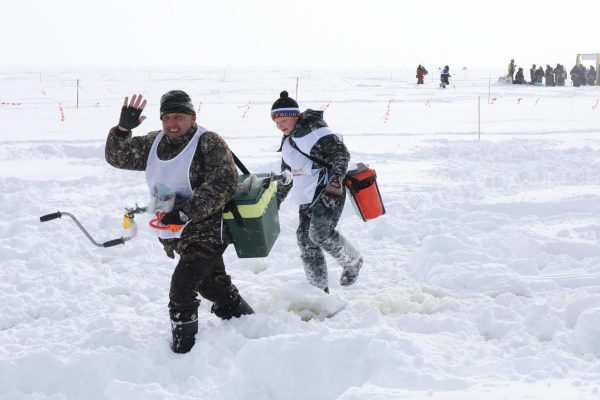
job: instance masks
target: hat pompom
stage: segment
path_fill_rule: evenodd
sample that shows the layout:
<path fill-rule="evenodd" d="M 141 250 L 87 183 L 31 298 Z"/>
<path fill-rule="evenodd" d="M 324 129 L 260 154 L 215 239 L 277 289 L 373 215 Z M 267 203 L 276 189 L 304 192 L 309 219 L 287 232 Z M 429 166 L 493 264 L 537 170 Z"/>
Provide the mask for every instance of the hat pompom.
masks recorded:
<path fill-rule="evenodd" d="M 288 98 L 289 96 L 288 92 L 284 90 L 284 92 L 283 90 L 280 94 L 280 98 Z"/>

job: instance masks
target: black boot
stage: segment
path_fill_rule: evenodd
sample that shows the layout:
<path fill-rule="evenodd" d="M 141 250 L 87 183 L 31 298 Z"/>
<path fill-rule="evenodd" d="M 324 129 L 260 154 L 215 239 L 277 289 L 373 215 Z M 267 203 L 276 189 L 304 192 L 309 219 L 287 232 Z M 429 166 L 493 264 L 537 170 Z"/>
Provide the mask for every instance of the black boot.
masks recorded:
<path fill-rule="evenodd" d="M 195 343 L 195 336 L 198 331 L 198 320 L 186 322 L 180 322 L 171 320 L 172 330 L 172 343 L 171 348 L 173 352 L 178 353 L 185 353 L 189 352 Z"/>
<path fill-rule="evenodd" d="M 221 305 L 214 303 L 211 308 L 211 312 L 220 318 L 226 320 L 230 319 L 233 317 L 239 318 L 243 315 L 255 314 L 253 310 L 243 298 L 240 295 L 238 298 L 239 300 L 232 303 Z"/>

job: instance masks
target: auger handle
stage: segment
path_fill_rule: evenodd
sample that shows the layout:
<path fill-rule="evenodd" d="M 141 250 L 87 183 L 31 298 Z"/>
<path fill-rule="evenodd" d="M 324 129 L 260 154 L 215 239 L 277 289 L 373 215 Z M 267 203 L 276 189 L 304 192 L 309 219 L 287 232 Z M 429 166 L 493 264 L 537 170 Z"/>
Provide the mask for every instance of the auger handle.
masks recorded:
<path fill-rule="evenodd" d="M 125 240 L 122 238 L 118 238 L 120 239 L 116 239 L 112 240 L 102 243 L 102 246 L 105 248 L 115 246 L 121 244 L 125 244 Z"/>
<path fill-rule="evenodd" d="M 45 215 L 40 217 L 40 222 L 44 222 L 52 220 L 57 218 L 61 218 L 62 215 L 60 211 L 58 211 L 58 212 Z"/>
<path fill-rule="evenodd" d="M 107 241 L 108 242 L 100 243 L 96 242 L 75 216 L 70 213 L 66 212 L 62 212 L 58 211 L 58 212 L 45 215 L 39 218 L 41 222 L 43 222 L 66 216 L 72 219 L 79 228 L 85 235 L 89 239 L 91 243 L 98 247 L 110 247 L 125 243 L 126 239 L 127 240 L 131 238 L 120 238 Z"/>

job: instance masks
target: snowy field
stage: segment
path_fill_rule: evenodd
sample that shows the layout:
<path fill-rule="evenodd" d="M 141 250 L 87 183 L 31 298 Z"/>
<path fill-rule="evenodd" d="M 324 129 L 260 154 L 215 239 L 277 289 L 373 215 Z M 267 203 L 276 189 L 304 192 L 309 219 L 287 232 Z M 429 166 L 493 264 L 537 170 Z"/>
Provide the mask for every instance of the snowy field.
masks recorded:
<path fill-rule="evenodd" d="M 418 88 L 412 67 L 403 71 L 276 71 L 254 70 L 117 71 L 17 71 L 0 73 L 0 206 L 0 399 L 256 400 L 511 399 L 600 399 L 600 116 L 599 87 L 520 87 L 495 83 L 501 71 L 453 71 L 453 86 L 440 90 L 435 69 Z M 120 237 L 123 208 L 147 202 L 144 173 L 116 170 L 104 161 L 104 142 L 109 129 L 117 123 L 123 96 L 140 93 L 149 98 L 146 121 L 133 132 L 139 135 L 160 128 L 157 105 L 161 94 L 172 89 L 185 89 L 194 101 L 200 124 L 221 134 L 253 173 L 278 170 L 280 136 L 269 116 L 271 104 L 285 88 L 304 108 L 325 109 L 325 121 L 344 137 L 354 160 L 369 163 L 377 172 L 387 215 L 364 224 L 348 202 L 339 229 L 362 250 L 365 262 L 357 284 L 343 289 L 339 284 L 340 268 L 329 258 L 330 296 L 306 284 L 295 238 L 298 210 L 285 202 L 280 211 L 281 233 L 268 259 L 237 259 L 232 245 L 224 255 L 228 272 L 257 314 L 225 322 L 209 313 L 210 302 L 202 301 L 197 345 L 187 355 L 175 355 L 169 348 L 168 287 L 175 262 L 165 256 L 159 243 L 146 231 L 147 216 L 136 217 L 141 232 L 125 245 L 106 249 L 94 247 L 68 217 L 40 224 L 39 216 L 59 210 L 75 214 L 99 242 Z M 333 318 L 322 317 L 343 300 L 348 306 Z M 478 139 L 478 95 L 481 99 L 481 135 Z"/>

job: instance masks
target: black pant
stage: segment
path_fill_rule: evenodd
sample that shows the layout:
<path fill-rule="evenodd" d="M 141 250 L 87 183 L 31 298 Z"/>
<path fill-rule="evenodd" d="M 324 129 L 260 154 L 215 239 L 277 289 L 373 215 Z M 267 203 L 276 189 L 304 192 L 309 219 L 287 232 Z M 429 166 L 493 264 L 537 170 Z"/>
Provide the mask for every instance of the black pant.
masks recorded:
<path fill-rule="evenodd" d="M 197 312 L 200 301 L 197 297 L 198 292 L 204 298 L 209 300 L 217 305 L 222 306 L 239 302 L 240 298 L 237 288 L 232 284 L 230 276 L 226 274 L 222 255 L 225 248 L 222 248 L 217 254 L 207 255 L 200 253 L 182 255 L 172 275 L 169 297 L 169 310 L 172 321 L 179 322 L 189 322 L 197 319 Z"/>

